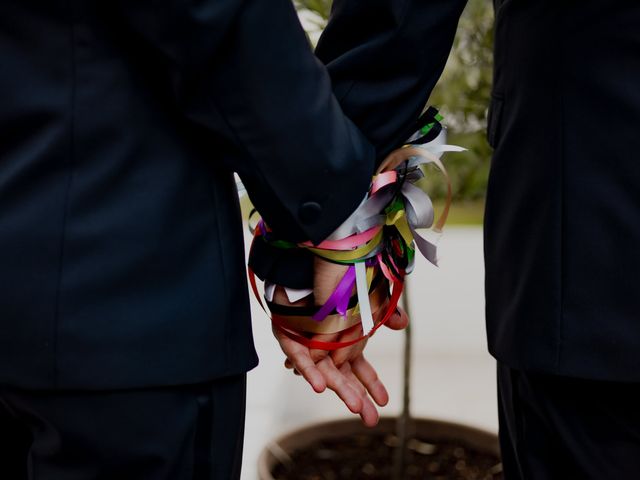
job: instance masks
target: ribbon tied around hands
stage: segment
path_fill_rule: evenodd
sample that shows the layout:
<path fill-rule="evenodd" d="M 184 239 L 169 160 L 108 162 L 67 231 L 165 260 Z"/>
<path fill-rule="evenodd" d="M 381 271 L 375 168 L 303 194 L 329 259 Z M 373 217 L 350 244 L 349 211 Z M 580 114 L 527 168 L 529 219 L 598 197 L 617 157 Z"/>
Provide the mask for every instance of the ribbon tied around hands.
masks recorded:
<path fill-rule="evenodd" d="M 440 156 L 447 152 L 463 152 L 463 148 L 446 144 L 444 131 L 437 122 L 442 118 L 435 111 L 428 126 L 439 125 L 438 135 L 426 143 L 418 131 L 412 138 L 417 140 L 394 151 L 383 161 L 373 178 L 368 196 L 351 216 L 329 237 L 318 245 L 307 242 L 293 244 L 277 239 L 262 220 L 256 225 L 253 242 L 265 241 L 282 248 L 305 248 L 321 259 L 344 266 L 344 273 L 325 303 L 319 306 L 309 305 L 313 295 L 310 291 L 294 291 L 286 288 L 288 298 L 297 300 L 306 296 L 308 302 L 300 301 L 304 306 L 280 305 L 273 302 L 274 285 L 266 279 L 265 296 L 273 327 L 290 338 L 310 348 L 330 351 L 353 345 L 372 336 L 375 331 L 387 322 L 396 310 L 403 287 L 405 276 L 413 270 L 416 248 L 428 261 L 437 266 L 437 246 L 417 233 L 421 229 L 431 229 L 439 236 L 447 220 L 452 200 L 451 182 Z M 447 197 L 443 211 L 436 222 L 433 204 L 428 194 L 415 184 L 426 175 L 423 168 L 433 164 L 444 176 L 447 186 Z M 362 334 L 349 341 L 327 342 L 314 339 L 317 334 L 350 333 L 359 329 Z M 254 273 L 249 269 L 250 284 L 256 298 L 265 311 Z M 431 130 L 423 127 L 422 132 Z"/>

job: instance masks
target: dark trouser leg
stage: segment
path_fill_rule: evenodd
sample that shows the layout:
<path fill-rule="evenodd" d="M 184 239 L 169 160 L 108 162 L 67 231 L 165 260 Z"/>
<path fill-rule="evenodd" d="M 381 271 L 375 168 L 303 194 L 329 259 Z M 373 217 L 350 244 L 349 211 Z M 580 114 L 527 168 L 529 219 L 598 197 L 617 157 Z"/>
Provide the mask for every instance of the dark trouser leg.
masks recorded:
<path fill-rule="evenodd" d="M 103 392 L 28 392 L 4 391 L 0 395 L 19 417 L 21 423 L 29 428 L 33 434 L 33 442 L 29 451 L 30 480 L 233 480 L 239 478 L 244 422 L 245 392 L 245 376 L 241 375 L 201 385 L 138 390 Z"/>
<path fill-rule="evenodd" d="M 546 395 L 543 388 L 534 395 L 525 385 L 524 374 L 499 364 L 498 371 L 500 438 L 505 480 L 531 480 L 572 479 L 579 480 L 578 477 L 567 476 L 566 455 L 563 451 L 562 441 L 557 436 L 547 414 L 541 409 L 535 397 Z"/>
<path fill-rule="evenodd" d="M 521 441 L 518 433 L 521 429 L 520 425 L 516 425 L 520 417 L 519 413 L 515 410 L 517 404 L 512 400 L 513 396 L 510 381 L 506 381 L 500 378 L 501 373 L 501 368 L 499 365 L 498 392 L 499 434 L 503 471 L 506 479 L 511 480 L 524 480 L 524 475 L 520 469 L 520 462 L 517 455 L 517 447 Z"/>
<path fill-rule="evenodd" d="M 202 435 L 197 442 L 202 461 L 196 460 L 196 464 L 202 465 L 211 464 L 211 473 L 208 473 L 206 468 L 201 469 L 200 473 L 194 476 L 194 480 L 228 479 L 235 480 L 240 478 L 244 435 L 246 398 L 246 378 L 244 374 L 240 383 L 236 377 L 218 381 L 216 388 L 211 397 L 211 418 L 208 422 L 205 416 L 199 426 Z"/>
<path fill-rule="evenodd" d="M 500 406 L 501 442 L 506 480 L 605 479 L 640 479 L 640 385 L 585 380 L 547 375 L 528 374 L 499 364 L 498 377 Z"/>
<path fill-rule="evenodd" d="M 5 478 L 13 480 L 27 480 L 27 458 L 32 439 L 30 433 L 27 428 L 18 421 L 4 404 L 0 400 L 0 478 Z"/>

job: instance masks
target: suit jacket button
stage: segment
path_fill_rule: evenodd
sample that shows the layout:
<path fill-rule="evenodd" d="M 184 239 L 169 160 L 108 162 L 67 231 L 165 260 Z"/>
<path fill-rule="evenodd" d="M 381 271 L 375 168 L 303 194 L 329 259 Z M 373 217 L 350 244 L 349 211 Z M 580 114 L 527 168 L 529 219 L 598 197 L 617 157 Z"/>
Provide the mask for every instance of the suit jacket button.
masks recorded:
<path fill-rule="evenodd" d="M 306 202 L 302 204 L 299 210 L 298 215 L 301 222 L 306 225 L 312 224 L 318 221 L 322 212 L 322 206 L 316 202 Z"/>

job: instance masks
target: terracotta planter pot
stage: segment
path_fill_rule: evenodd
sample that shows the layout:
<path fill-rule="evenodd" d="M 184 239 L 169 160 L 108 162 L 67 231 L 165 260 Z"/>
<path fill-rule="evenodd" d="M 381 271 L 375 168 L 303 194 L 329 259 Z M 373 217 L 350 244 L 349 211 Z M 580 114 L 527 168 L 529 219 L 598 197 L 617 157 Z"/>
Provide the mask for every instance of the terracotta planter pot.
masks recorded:
<path fill-rule="evenodd" d="M 291 452 L 295 450 L 304 449 L 318 440 L 364 434 L 368 432 L 395 433 L 397 418 L 386 417 L 381 419 L 377 427 L 373 429 L 368 429 L 362 425 L 358 419 L 339 420 L 311 425 L 283 435 L 272 442 L 263 449 L 258 462 L 259 480 L 274 480 L 272 473 L 275 467 L 281 463 L 286 463 Z M 464 425 L 436 420 L 426 419 L 412 419 L 410 434 L 435 443 L 451 441 L 483 453 L 499 456 L 499 442 L 496 434 Z"/>

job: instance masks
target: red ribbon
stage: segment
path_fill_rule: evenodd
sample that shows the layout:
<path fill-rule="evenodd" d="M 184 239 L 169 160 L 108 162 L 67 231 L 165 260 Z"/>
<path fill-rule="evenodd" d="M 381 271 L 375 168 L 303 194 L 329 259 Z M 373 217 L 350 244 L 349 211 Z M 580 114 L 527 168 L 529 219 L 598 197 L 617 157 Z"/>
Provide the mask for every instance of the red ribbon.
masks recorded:
<path fill-rule="evenodd" d="M 372 336 L 382 325 L 386 324 L 393 314 L 396 312 L 398 303 L 404 286 L 403 282 L 396 280 L 393 283 L 393 288 L 391 297 L 386 311 L 381 321 L 377 323 L 370 332 L 355 339 L 344 342 L 327 342 L 310 339 L 291 331 L 286 328 L 286 324 L 276 316 L 271 316 L 265 307 L 260 297 L 255 275 L 251 268 L 248 268 L 249 280 L 252 290 L 261 307 L 270 318 L 275 329 L 282 333 L 293 340 L 311 349 L 315 349 L 331 351 L 351 346 Z M 360 325 L 355 325 L 339 333 L 343 334 L 348 333 L 360 327 Z"/>

